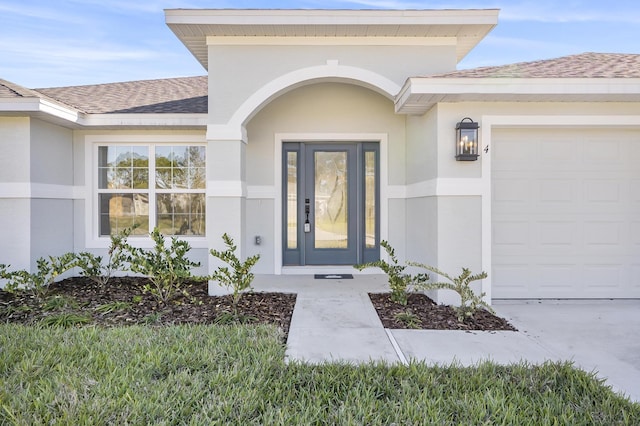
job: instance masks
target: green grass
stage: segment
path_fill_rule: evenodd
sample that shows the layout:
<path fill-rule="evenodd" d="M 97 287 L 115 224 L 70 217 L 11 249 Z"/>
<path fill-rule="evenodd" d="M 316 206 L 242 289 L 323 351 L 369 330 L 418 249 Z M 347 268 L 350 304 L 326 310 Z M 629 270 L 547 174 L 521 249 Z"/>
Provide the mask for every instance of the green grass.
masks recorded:
<path fill-rule="evenodd" d="M 399 425 L 428 424 L 640 424 L 640 406 L 616 395 L 589 374 L 572 368 L 570 364 L 548 364 L 538 367 L 523 365 L 503 367 L 487 363 L 474 368 L 430 367 L 417 363 L 408 366 L 327 364 L 316 366 L 283 362 L 284 348 L 276 329 L 264 326 L 183 326 L 151 328 L 140 326 L 106 329 L 95 327 L 73 328 L 52 328 L 0 325 L 0 424 L 58 424 L 89 425 L 112 424 L 239 424 L 395 424 Z"/>

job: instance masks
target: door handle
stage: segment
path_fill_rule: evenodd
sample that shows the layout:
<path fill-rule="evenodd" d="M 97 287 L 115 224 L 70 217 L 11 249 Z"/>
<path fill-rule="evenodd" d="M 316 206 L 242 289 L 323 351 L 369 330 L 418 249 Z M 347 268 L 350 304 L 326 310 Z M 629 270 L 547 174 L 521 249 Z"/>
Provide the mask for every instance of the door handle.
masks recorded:
<path fill-rule="evenodd" d="M 309 198 L 305 198 L 305 213 L 304 232 L 307 233 L 311 231 L 311 230 L 309 218 L 310 212 L 310 200 Z"/>

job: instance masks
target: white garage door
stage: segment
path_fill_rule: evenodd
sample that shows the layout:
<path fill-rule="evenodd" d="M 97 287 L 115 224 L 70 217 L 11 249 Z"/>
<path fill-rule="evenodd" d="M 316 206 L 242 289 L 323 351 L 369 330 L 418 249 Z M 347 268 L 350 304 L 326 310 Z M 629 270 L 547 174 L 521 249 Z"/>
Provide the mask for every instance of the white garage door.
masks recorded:
<path fill-rule="evenodd" d="M 494 131 L 491 144 L 492 166 L 492 297 L 497 298 L 640 298 L 640 130 L 499 129 Z"/>

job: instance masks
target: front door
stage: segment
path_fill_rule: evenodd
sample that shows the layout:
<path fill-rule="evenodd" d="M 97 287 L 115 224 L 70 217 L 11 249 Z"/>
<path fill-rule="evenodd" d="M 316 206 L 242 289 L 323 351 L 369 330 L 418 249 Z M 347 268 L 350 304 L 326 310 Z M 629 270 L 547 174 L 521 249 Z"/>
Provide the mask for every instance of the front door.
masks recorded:
<path fill-rule="evenodd" d="M 377 259 L 379 251 L 379 174 L 378 143 L 284 143 L 283 148 L 283 193 L 285 194 L 283 222 L 283 257 L 285 265 L 351 265 Z"/>

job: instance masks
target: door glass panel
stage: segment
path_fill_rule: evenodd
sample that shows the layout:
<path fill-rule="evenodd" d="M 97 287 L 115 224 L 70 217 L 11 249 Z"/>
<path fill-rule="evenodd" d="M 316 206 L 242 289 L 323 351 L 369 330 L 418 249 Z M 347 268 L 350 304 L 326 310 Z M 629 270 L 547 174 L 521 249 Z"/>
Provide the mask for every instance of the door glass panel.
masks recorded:
<path fill-rule="evenodd" d="M 375 176 L 376 168 L 376 153 L 373 151 L 365 151 L 365 248 L 375 248 L 376 238 L 376 174 Z"/>
<path fill-rule="evenodd" d="M 347 152 L 343 151 L 334 152 L 316 151 L 314 156 L 315 186 L 314 214 L 315 220 L 314 228 L 315 242 L 315 248 L 348 248 L 348 213 Z"/>
<path fill-rule="evenodd" d="M 297 180 L 298 176 L 297 163 L 297 152 L 287 152 L 287 249 L 297 249 L 298 246 L 297 241 Z"/>

